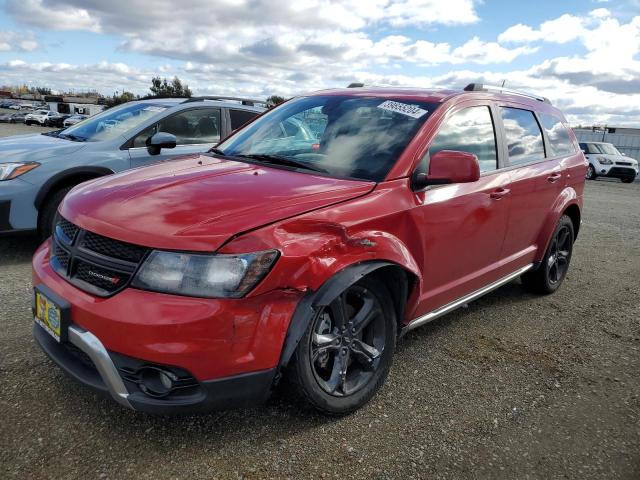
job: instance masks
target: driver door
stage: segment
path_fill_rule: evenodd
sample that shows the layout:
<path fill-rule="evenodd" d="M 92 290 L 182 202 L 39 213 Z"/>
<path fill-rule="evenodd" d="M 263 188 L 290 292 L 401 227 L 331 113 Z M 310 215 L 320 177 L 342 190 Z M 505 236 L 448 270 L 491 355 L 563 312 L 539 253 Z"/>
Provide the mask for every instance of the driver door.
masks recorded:
<path fill-rule="evenodd" d="M 440 150 L 455 150 L 474 154 L 479 160 L 481 175 L 477 182 L 434 186 L 416 193 L 417 206 L 412 212 L 415 223 L 418 227 L 423 250 L 422 258 L 424 275 L 424 284 L 415 314 L 420 315 L 447 304 L 488 284 L 500 277 L 500 256 L 507 226 L 510 200 L 509 192 L 510 174 L 499 169 L 499 150 L 491 108 L 487 105 L 475 105 L 460 108 L 448 116 L 440 126 L 423 159 L 420 169 L 428 172 L 429 157 Z"/>
<path fill-rule="evenodd" d="M 206 152 L 220 141 L 221 123 L 221 108 L 198 108 L 182 111 L 164 118 L 135 136 L 132 142 L 132 147 L 128 149 L 132 168 L 169 159 L 181 155 Z M 146 140 L 157 132 L 165 132 L 176 136 L 176 147 L 172 149 L 162 149 L 158 155 L 152 155 L 147 151 Z"/>

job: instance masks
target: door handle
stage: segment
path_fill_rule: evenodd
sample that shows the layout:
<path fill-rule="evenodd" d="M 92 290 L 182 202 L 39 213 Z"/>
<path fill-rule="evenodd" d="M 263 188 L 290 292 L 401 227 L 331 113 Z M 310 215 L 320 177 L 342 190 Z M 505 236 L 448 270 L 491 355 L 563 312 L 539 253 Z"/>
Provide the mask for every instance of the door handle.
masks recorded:
<path fill-rule="evenodd" d="M 548 181 L 551 183 L 553 183 L 560 179 L 562 175 L 558 172 L 555 172 L 553 173 L 547 177 L 547 181 Z"/>
<path fill-rule="evenodd" d="M 499 188 L 494 191 L 490 193 L 490 197 L 495 200 L 499 200 L 501 199 L 510 193 L 510 189 L 504 188 Z"/>

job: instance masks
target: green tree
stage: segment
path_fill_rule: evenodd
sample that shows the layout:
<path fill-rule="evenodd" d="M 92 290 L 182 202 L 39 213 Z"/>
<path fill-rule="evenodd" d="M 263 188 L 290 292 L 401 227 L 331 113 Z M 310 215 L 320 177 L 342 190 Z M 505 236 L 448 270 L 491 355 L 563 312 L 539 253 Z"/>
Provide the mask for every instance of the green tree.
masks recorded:
<path fill-rule="evenodd" d="M 276 106 L 284 102 L 285 98 L 281 96 L 275 95 L 271 95 L 266 99 L 267 105 L 272 106 Z"/>
<path fill-rule="evenodd" d="M 132 92 L 124 91 L 119 94 L 116 92 L 111 97 L 107 97 L 105 103 L 108 108 L 124 103 L 138 99 L 140 97 L 135 95 Z"/>
<path fill-rule="evenodd" d="M 187 85 L 182 83 L 182 82 L 176 75 L 170 83 L 166 78 L 162 78 L 158 77 L 152 77 L 152 84 L 150 88 L 152 98 L 153 97 L 161 98 L 174 97 L 192 97 L 192 92 Z"/>

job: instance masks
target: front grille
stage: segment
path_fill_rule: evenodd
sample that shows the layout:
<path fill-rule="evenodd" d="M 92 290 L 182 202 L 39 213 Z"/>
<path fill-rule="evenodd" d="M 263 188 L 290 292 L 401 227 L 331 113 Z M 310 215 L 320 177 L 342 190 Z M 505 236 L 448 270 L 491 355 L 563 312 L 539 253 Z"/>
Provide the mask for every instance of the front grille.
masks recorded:
<path fill-rule="evenodd" d="M 633 164 L 629 162 L 624 162 L 618 161 L 620 162 L 616 162 L 616 165 L 630 166 Z"/>
<path fill-rule="evenodd" d="M 69 244 L 72 243 L 75 238 L 75 236 L 79 231 L 78 227 L 73 224 L 62 217 L 58 215 L 58 220 L 56 226 L 56 230 L 59 229 L 65 238 L 64 239 L 65 243 Z"/>
<path fill-rule="evenodd" d="M 143 247 L 115 240 L 87 231 L 84 236 L 81 245 L 84 248 L 106 256 L 132 262 L 138 262 L 143 258 L 146 253 L 147 249 Z"/>
<path fill-rule="evenodd" d="M 637 175 L 635 170 L 631 168 L 619 167 L 613 167 L 609 170 L 608 175 L 620 175 L 633 176 Z"/>
<path fill-rule="evenodd" d="M 50 262 L 55 271 L 77 287 L 98 296 L 107 297 L 115 294 L 123 289 L 129 284 L 139 265 L 143 260 L 149 249 L 139 246 L 108 238 L 79 228 L 60 216 L 58 218 L 53 239 L 52 253 Z"/>

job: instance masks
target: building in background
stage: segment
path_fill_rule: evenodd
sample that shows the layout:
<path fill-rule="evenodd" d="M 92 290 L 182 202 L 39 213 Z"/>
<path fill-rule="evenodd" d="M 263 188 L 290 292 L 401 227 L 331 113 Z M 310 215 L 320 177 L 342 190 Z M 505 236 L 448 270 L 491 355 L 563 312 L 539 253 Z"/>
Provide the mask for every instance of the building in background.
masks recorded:
<path fill-rule="evenodd" d="M 619 151 L 636 160 L 640 160 L 640 128 L 625 128 L 603 127 L 579 127 L 573 129 L 579 142 L 603 142 L 612 143 Z"/>
<path fill-rule="evenodd" d="M 104 100 L 102 97 L 96 96 L 70 96 L 44 95 L 44 101 L 48 106 L 50 110 L 63 114 L 81 114 L 91 116 L 101 112 L 105 109 Z"/>

